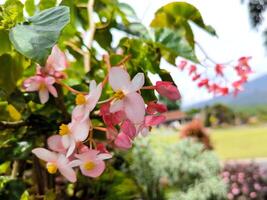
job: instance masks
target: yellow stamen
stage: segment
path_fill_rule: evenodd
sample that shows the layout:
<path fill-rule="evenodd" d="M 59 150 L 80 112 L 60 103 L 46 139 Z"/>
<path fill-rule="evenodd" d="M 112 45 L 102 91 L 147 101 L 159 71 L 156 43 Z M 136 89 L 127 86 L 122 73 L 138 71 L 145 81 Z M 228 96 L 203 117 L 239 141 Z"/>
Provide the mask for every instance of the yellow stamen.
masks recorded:
<path fill-rule="evenodd" d="M 47 163 L 46 167 L 48 172 L 51 174 L 55 174 L 57 172 L 57 168 L 56 164 L 52 163 Z"/>
<path fill-rule="evenodd" d="M 114 98 L 117 99 L 123 99 L 125 95 L 124 95 L 123 91 L 119 90 L 121 91 L 119 91 L 114 94 Z"/>
<path fill-rule="evenodd" d="M 76 104 L 78 105 L 82 105 L 86 103 L 86 99 L 84 95 L 82 94 L 78 94 L 76 97 Z"/>
<path fill-rule="evenodd" d="M 84 164 L 84 168 L 89 171 L 94 169 L 95 167 L 95 163 L 91 161 L 89 161 Z"/>
<path fill-rule="evenodd" d="M 70 131 L 68 125 L 64 124 L 60 124 L 62 125 L 59 127 L 60 131 L 59 129 L 59 134 L 63 136 L 64 135 L 68 134 Z"/>

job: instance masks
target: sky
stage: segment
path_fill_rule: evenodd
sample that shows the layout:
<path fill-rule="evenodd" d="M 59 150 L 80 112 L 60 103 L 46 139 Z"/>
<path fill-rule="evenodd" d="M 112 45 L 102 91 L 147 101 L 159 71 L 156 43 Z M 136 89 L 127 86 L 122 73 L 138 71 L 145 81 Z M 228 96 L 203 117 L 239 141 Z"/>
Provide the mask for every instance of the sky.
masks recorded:
<path fill-rule="evenodd" d="M 206 24 L 213 26 L 217 32 L 218 38 L 213 37 L 196 27 L 192 27 L 195 35 L 195 39 L 204 48 L 208 55 L 218 62 L 222 62 L 237 59 L 242 56 L 252 56 L 251 64 L 255 72 L 251 77 L 252 79 L 267 73 L 267 52 L 264 48 L 262 34 L 251 28 L 249 20 L 248 9 L 246 5 L 240 3 L 240 0 L 186 0 L 184 1 L 190 3 L 199 9 Z M 180 72 L 176 68 L 172 67 L 166 62 L 162 62 L 160 67 L 169 70 L 182 95 L 182 105 L 187 106 L 213 97 L 204 89 L 199 89 L 194 82 L 192 82 L 188 75 L 184 72 Z M 153 18 L 155 11 L 162 6 L 173 1 L 167 0 L 120 0 L 123 2 L 130 4 L 134 9 L 139 17 L 145 25 L 148 25 Z M 157 79 L 157 76 L 152 78 Z"/>
<path fill-rule="evenodd" d="M 248 10 L 247 6 L 240 3 L 242 0 L 186 0 L 184 1 L 190 3 L 199 9 L 206 24 L 211 25 L 214 27 L 219 37 L 212 37 L 208 34 L 195 26 L 192 27 L 195 35 L 195 39 L 204 48 L 208 55 L 218 62 L 222 62 L 230 60 L 235 60 L 242 56 L 252 56 L 251 64 L 255 73 L 251 77 L 252 79 L 267 73 L 267 52 L 264 48 L 262 34 L 251 28 L 249 21 Z M 187 106 L 213 97 L 204 89 L 199 89 L 187 74 L 179 71 L 163 60 L 160 67 L 169 70 L 182 95 L 182 106 Z M 174 0 L 120 0 L 120 2 L 124 2 L 129 4 L 132 6 L 143 23 L 148 26 L 152 19 L 156 10 L 162 6 L 173 1 Z M 156 75 L 151 77 L 155 81 L 159 79 Z M 267 26 L 266 22 L 262 27 Z M 4 0 L 0 0 L 1 4 Z"/>

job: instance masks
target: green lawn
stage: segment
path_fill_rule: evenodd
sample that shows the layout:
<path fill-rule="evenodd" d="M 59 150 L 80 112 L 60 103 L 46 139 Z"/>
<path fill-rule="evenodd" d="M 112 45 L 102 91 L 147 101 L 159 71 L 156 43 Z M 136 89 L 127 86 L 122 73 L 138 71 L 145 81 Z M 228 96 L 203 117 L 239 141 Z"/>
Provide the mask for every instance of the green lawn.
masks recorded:
<path fill-rule="evenodd" d="M 210 131 L 211 139 L 214 145 L 216 151 L 219 157 L 224 160 L 229 159 L 246 159 L 267 157 L 267 125 L 261 125 L 259 126 L 252 126 L 236 127 L 220 129 L 211 129 Z M 153 138 L 153 142 L 158 143 L 174 143 L 179 139 L 178 135 L 178 131 L 172 129 L 166 128 L 160 128 L 158 129 L 154 129 L 153 132 L 155 134 Z"/>

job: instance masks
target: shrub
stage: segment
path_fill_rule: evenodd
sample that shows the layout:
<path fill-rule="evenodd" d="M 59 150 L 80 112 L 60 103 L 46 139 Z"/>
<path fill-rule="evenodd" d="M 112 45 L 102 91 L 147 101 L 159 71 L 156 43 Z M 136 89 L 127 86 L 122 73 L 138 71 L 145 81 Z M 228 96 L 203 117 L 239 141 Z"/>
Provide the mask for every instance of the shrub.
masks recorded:
<path fill-rule="evenodd" d="M 220 178 L 219 175 L 220 168 L 219 163 L 215 155 L 212 151 L 206 151 L 202 144 L 196 142 L 191 139 L 185 139 L 173 145 L 166 144 L 162 144 L 160 146 L 154 146 L 150 142 L 150 137 L 136 141 L 136 145 L 132 152 L 131 172 L 135 177 L 137 182 L 143 190 L 144 199 L 156 199 L 203 200 L 215 200 L 224 199 L 226 195 L 226 186 Z"/>

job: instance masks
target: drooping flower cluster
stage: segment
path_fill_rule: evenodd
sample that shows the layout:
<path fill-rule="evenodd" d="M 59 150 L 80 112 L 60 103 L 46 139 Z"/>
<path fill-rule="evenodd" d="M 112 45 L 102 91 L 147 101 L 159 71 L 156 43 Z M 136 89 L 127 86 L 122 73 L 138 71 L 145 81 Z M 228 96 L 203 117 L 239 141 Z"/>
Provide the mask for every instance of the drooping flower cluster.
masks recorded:
<path fill-rule="evenodd" d="M 35 76 L 33 76 L 24 81 L 24 86 L 25 90 L 29 92 L 38 91 L 41 103 L 45 103 L 48 101 L 49 97 L 49 93 L 56 97 L 58 96 L 57 91 L 54 85 L 56 81 L 61 79 L 66 78 L 66 76 L 63 72 L 66 68 L 68 65 L 66 57 L 64 53 L 60 51 L 60 49 L 56 46 L 54 46 L 51 54 L 48 58 L 45 66 L 43 67 L 37 65 L 36 72 Z"/>
<path fill-rule="evenodd" d="M 75 106 L 71 114 L 71 121 L 67 124 L 61 124 L 57 135 L 50 136 L 47 141 L 48 149 L 42 148 L 35 148 L 32 152 L 42 160 L 46 162 L 47 171 L 52 174 L 58 171 L 67 179 L 72 182 L 77 181 L 75 168 L 79 167 L 82 174 L 91 177 L 97 177 L 101 175 L 105 168 L 105 164 L 104 160 L 113 157 L 107 150 L 106 145 L 110 148 L 115 147 L 122 149 L 128 149 L 132 147 L 135 138 L 139 135 L 147 135 L 151 127 L 164 122 L 165 118 L 162 114 L 167 111 L 167 107 L 163 104 L 152 101 L 146 103 L 141 95 L 140 89 L 149 89 L 156 90 L 159 94 L 172 100 L 176 100 L 180 99 L 180 94 L 176 86 L 170 82 L 158 81 L 155 86 L 144 86 L 145 79 L 143 73 L 138 73 L 131 79 L 127 71 L 121 67 L 110 67 L 109 72 L 106 78 L 114 93 L 109 99 L 99 102 L 105 82 L 97 84 L 94 80 L 90 81 L 89 92 L 87 93 L 77 91 L 68 86 L 64 85 L 60 80 L 67 77 L 63 72 L 67 65 L 66 56 L 56 47 L 54 47 L 52 53 L 49 57 L 44 67 L 37 66 L 37 70 L 35 75 L 25 80 L 24 85 L 25 90 L 29 92 L 38 91 L 41 104 L 47 103 L 50 93 L 56 98 L 58 93 L 54 84 L 56 83 L 63 86 L 76 94 Z M 94 113 L 102 117 L 105 127 L 95 127 L 91 121 L 91 113 L 96 110 Z M 106 132 L 107 142 L 96 142 L 93 136 L 94 129 Z"/>
<path fill-rule="evenodd" d="M 232 64 L 233 62 L 225 64 L 221 64 L 217 63 L 212 66 L 207 66 L 204 64 L 197 65 L 191 64 L 186 60 L 182 60 L 177 66 L 181 71 L 188 70 L 188 74 L 192 77 L 192 81 L 197 82 L 198 87 L 200 88 L 204 87 L 211 93 L 215 95 L 228 95 L 232 90 L 234 95 L 243 90 L 243 86 L 247 81 L 249 76 L 252 72 L 251 68 L 249 64 L 250 57 L 242 57 L 238 59 L 237 64 Z M 227 69 L 232 69 L 235 73 L 237 78 L 233 81 L 228 80 L 224 72 Z M 205 70 L 197 68 L 199 66 L 205 67 Z M 212 74 L 212 80 L 210 77 L 208 74 Z"/>

